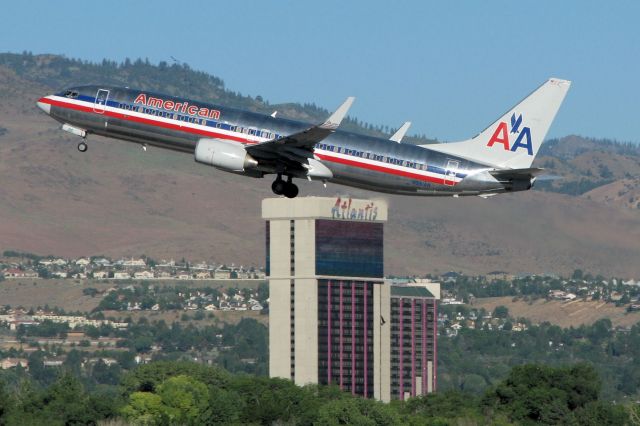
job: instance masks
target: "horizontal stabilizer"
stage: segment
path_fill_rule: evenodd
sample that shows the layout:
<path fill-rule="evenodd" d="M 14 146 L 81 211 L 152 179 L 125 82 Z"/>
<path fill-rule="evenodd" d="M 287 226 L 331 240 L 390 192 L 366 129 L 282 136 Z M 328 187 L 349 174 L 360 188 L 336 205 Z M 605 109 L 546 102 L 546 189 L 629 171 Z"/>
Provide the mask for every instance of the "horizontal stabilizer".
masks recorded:
<path fill-rule="evenodd" d="M 492 170 L 488 172 L 499 181 L 522 180 L 526 180 L 531 179 L 544 173 L 544 169 L 538 168 L 525 168 L 521 169 L 504 169 Z"/>

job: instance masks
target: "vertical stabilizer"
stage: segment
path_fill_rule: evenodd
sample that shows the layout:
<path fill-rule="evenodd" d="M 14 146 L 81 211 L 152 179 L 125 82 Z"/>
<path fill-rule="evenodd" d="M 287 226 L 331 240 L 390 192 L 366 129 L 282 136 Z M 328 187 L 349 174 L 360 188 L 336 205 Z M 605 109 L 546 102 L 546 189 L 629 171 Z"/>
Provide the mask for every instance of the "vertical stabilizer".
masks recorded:
<path fill-rule="evenodd" d="M 570 86 L 571 81 L 551 78 L 518 104 L 475 137 L 466 141 L 422 146 L 428 149 L 471 160 L 499 168 L 526 168 L 530 167 Z"/>

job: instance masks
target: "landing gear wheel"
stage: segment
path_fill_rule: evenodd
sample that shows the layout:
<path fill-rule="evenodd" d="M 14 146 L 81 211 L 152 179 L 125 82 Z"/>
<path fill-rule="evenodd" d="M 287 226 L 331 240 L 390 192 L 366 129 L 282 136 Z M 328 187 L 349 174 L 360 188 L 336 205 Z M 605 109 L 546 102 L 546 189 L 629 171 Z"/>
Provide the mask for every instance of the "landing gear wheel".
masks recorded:
<path fill-rule="evenodd" d="M 291 182 L 287 182 L 286 185 L 284 193 L 285 197 L 290 198 L 294 198 L 298 195 L 299 191 L 298 187 L 294 184 Z"/>
<path fill-rule="evenodd" d="M 278 178 L 273 182 L 272 187 L 272 191 L 277 195 L 284 195 L 287 184 L 280 178 Z"/>
<path fill-rule="evenodd" d="M 88 147 L 86 143 L 84 142 L 80 142 L 77 147 L 78 151 L 83 152 L 83 153 L 87 151 Z"/>

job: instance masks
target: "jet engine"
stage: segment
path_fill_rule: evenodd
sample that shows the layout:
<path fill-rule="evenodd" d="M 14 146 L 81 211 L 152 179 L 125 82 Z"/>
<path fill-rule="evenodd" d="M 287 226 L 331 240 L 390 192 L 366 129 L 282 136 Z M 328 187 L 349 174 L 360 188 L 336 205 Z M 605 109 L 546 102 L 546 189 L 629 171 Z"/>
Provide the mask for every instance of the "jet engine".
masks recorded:
<path fill-rule="evenodd" d="M 201 163 L 219 168 L 226 171 L 239 172 L 258 166 L 258 162 L 246 152 L 245 148 L 241 143 L 217 139 L 200 139 L 196 145 L 195 154 L 195 161 Z"/>

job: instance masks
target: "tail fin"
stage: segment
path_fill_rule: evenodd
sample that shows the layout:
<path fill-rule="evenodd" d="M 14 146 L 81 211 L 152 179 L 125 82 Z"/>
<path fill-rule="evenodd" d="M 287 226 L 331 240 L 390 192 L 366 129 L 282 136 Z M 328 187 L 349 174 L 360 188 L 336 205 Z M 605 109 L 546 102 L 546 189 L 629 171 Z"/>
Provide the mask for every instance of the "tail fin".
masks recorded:
<path fill-rule="evenodd" d="M 571 82 L 566 80 L 551 78 L 527 97 L 479 134 L 472 139 L 460 142 L 426 145 L 422 146 L 431 150 L 441 152 L 499 168 L 529 168 L 531 165 L 570 86 Z"/>

